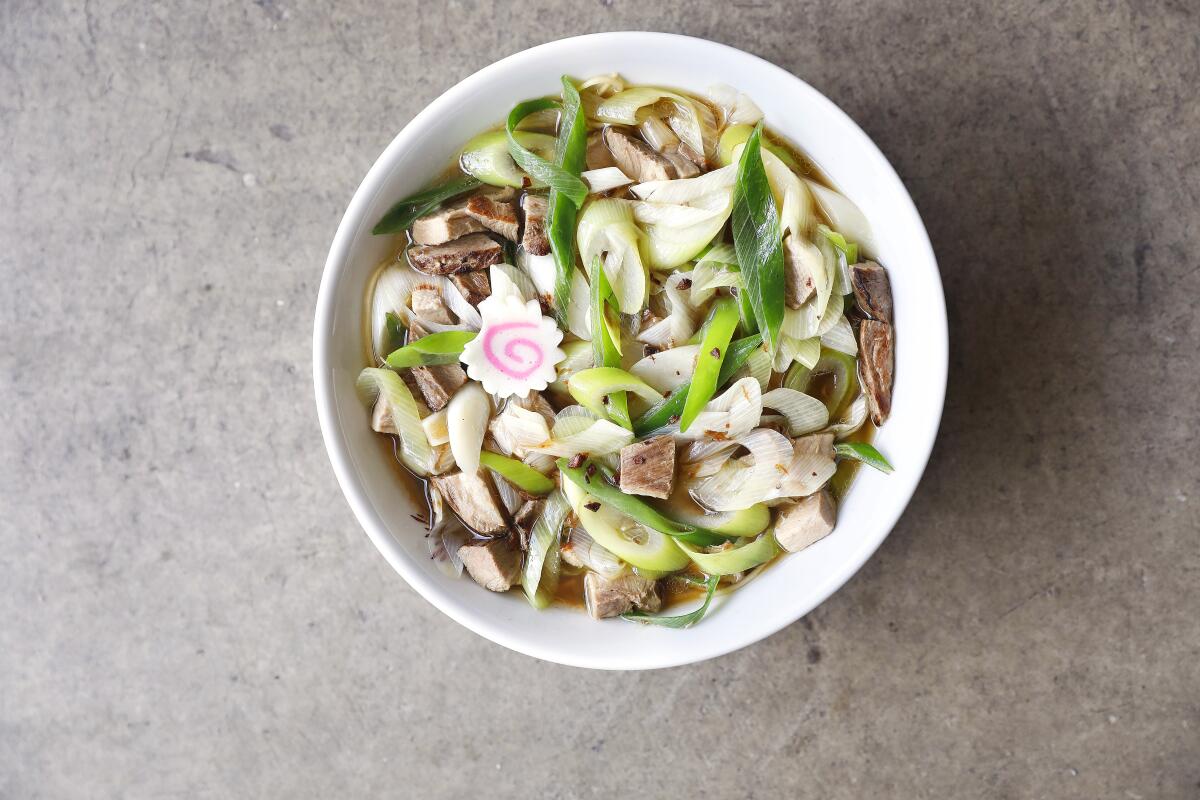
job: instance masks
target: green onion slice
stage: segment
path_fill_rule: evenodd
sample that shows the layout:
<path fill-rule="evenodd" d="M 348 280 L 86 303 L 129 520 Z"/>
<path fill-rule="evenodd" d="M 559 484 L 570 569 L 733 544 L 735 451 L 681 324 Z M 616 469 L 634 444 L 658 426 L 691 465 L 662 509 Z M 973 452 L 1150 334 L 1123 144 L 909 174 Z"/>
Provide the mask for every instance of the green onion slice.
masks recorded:
<path fill-rule="evenodd" d="M 446 331 L 427 335 L 392 352 L 386 359 L 388 365 L 395 369 L 422 366 L 457 363 L 466 344 L 474 339 L 477 333 L 472 331 Z"/>
<path fill-rule="evenodd" d="M 706 591 L 704 600 L 698 608 L 686 614 L 674 616 L 657 616 L 638 611 L 632 611 L 622 615 L 623 619 L 640 623 L 678 629 L 687 628 L 699 622 L 707 612 L 720 579 L 719 576 L 714 575 L 707 578 L 705 582 Z"/>
<path fill-rule="evenodd" d="M 399 233 L 404 231 L 418 218 L 431 212 L 447 200 L 481 185 L 480 181 L 472 176 L 465 175 L 453 179 L 444 184 L 426 190 L 410 196 L 398 202 L 381 218 L 371 232 L 375 235 Z"/>
<path fill-rule="evenodd" d="M 483 450 L 480 454 L 480 463 L 492 470 L 522 490 L 531 494 L 544 495 L 553 491 L 556 485 L 553 480 L 518 460 L 489 451 Z"/>
<path fill-rule="evenodd" d="M 864 442 L 848 442 L 835 445 L 835 454 L 840 457 L 860 461 L 886 474 L 894 471 L 893 467 L 881 453 L 871 444 Z"/>

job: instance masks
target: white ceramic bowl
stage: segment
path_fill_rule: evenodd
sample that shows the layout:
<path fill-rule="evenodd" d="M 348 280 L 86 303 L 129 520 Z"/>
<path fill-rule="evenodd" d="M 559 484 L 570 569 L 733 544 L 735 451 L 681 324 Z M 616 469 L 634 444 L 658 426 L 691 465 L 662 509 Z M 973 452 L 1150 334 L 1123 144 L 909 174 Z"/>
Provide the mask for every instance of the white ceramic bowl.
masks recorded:
<path fill-rule="evenodd" d="M 747 53 L 705 40 L 658 33 L 627 32 L 588 35 L 545 44 L 503 59 L 460 82 L 419 113 L 386 148 L 355 194 L 335 236 L 321 282 L 314 330 L 314 376 L 320 424 L 336 476 L 360 524 L 396 571 L 429 602 L 472 631 L 506 647 L 545 660 L 590 668 L 639 669 L 680 665 L 724 654 L 762 639 L 805 615 L 847 581 L 878 547 L 902 513 L 916 487 L 934 443 L 944 400 L 948 345 L 944 298 L 935 259 L 920 217 L 895 171 L 863 131 L 827 98 L 786 71 Z M 468 579 L 450 579 L 431 562 L 407 492 L 399 489 L 389 450 L 380 446 L 353 386 L 363 364 L 364 293 L 371 271 L 395 242 L 371 235 L 370 228 L 392 203 L 428 184 L 471 136 L 502 121 L 517 100 L 558 93 L 562 73 L 580 78 L 616 71 L 632 82 L 683 88 L 702 95 L 711 84 L 728 83 L 751 95 L 764 111 L 768 125 L 800 146 L 864 212 L 873 225 L 880 260 L 890 271 L 898 331 L 893 412 L 876 441 L 897 468 L 890 476 L 863 468 L 842 505 L 835 533 L 800 553 L 788 556 L 742 589 L 717 598 L 708 617 L 691 630 L 672 630 L 612 620 L 597 623 L 576 609 L 532 610 L 519 592 L 494 595 Z"/>

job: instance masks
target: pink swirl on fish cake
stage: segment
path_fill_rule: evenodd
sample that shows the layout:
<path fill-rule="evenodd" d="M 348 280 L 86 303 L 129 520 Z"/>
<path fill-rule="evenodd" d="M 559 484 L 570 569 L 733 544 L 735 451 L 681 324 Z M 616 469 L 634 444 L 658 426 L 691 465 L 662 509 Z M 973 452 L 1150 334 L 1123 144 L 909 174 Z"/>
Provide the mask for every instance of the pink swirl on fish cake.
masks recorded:
<path fill-rule="evenodd" d="M 514 321 L 489 327 L 483 335 L 482 349 L 485 357 L 489 363 L 504 375 L 517 380 L 522 380 L 528 377 L 542 365 L 546 357 L 541 344 L 534 339 L 525 337 L 510 338 L 503 342 L 502 355 L 495 352 L 494 339 L 504 333 L 511 330 L 531 328 L 537 331 L 539 327 L 536 323 L 525 321 Z M 520 351 L 525 351 L 525 356 L 520 355 Z"/>

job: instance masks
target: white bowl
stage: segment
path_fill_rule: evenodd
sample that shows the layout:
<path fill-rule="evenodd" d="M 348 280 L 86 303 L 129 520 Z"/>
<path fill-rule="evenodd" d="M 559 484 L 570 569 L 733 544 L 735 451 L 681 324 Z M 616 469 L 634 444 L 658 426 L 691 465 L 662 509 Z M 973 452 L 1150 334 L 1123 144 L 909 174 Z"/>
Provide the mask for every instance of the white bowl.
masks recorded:
<path fill-rule="evenodd" d="M 589 668 L 640 669 L 680 665 L 724 654 L 760 640 L 802 617 L 843 585 L 878 547 L 898 519 L 916 488 L 934 443 L 944 401 L 948 345 L 944 298 L 935 259 L 923 223 L 895 171 L 863 131 L 827 98 L 786 71 L 747 53 L 705 40 L 659 33 L 625 32 L 581 36 L 541 45 L 494 63 L 454 86 L 417 115 L 386 148 L 355 194 L 333 240 L 320 287 L 314 333 L 314 376 L 320 424 L 336 476 L 360 524 L 396 571 L 429 602 L 472 631 L 508 648 L 545 660 Z M 800 553 L 788 556 L 741 589 L 718 597 L 708 617 L 691 630 L 673 630 L 614 620 L 595 622 L 576 609 L 533 610 L 519 592 L 494 595 L 469 580 L 446 577 L 428 558 L 422 527 L 409 516 L 416 512 L 391 463 L 390 448 L 381 447 L 353 385 L 363 364 L 364 294 L 371 271 L 394 244 L 389 237 L 372 237 L 371 227 L 394 201 L 427 185 L 471 136 L 502 121 L 517 100 L 558 93 L 561 74 L 580 78 L 617 71 L 632 82 L 683 88 L 702 95 L 712 83 L 728 83 L 749 94 L 764 111 L 768 125 L 802 148 L 871 220 L 880 259 L 891 275 L 897 328 L 896 377 L 893 412 L 875 441 L 897 468 L 890 476 L 863 468 L 841 508 L 835 533 Z"/>

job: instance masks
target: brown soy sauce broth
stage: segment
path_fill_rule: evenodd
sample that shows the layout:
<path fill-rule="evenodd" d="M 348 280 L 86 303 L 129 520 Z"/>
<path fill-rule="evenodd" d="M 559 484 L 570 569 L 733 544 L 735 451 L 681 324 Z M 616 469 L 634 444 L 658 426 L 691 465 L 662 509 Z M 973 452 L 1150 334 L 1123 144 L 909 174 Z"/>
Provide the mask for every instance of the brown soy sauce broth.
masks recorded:
<path fill-rule="evenodd" d="M 399 484 L 414 508 L 424 510 L 413 515 L 414 519 L 427 527 L 432 517 L 428 481 L 415 475 L 404 466 L 399 453 L 399 440 L 393 436 L 378 436 L 379 446 L 388 448 Z M 764 137 L 773 146 L 791 156 L 794 168 L 802 177 L 836 190 L 834 185 L 816 163 L 786 138 L 764 125 Z M 371 301 L 377 277 L 382 270 L 402 257 L 404 250 L 413 243 L 407 236 L 396 243 L 393 256 L 379 264 L 368 283 L 363 318 L 364 364 L 379 365 L 383 359 L 373 351 L 370 324 Z M 566 565 L 553 595 L 554 604 L 581 610 L 585 608 L 583 573 Z M 703 586 L 683 580 L 667 578 L 659 582 L 664 609 L 677 605 L 699 601 L 706 594 Z M 840 461 L 829 488 L 840 502 L 849 490 L 861 464 L 849 459 Z M 821 373 L 813 376 L 806 392 L 826 403 L 837 391 L 836 380 L 832 373 Z M 770 561 L 747 572 L 736 581 L 722 580 L 720 590 L 735 588 L 778 562 L 783 553 Z M 430 185 L 436 185 L 464 174 L 455 155 Z M 869 420 L 859 430 L 842 439 L 849 442 L 872 442 L 876 429 Z M 521 126 L 526 129 L 553 134 L 557 131 L 557 119 L 551 124 L 547 117 L 541 124 Z M 769 384 L 770 388 L 781 386 L 785 373 L 773 371 Z M 820 222 L 829 225 L 830 221 L 817 205 L 813 211 Z M 731 228 L 727 223 L 721 234 L 723 240 L 732 244 Z M 707 100 L 690 92 L 673 90 L 710 106 Z M 853 398 L 853 392 L 831 418 L 836 420 Z M 608 196 L 632 196 L 627 189 L 613 192 Z M 703 577 L 694 564 L 683 571 Z M 487 130 L 504 130 L 502 123 Z M 561 536 L 565 538 L 569 525 L 565 525 Z M 473 537 L 484 538 L 472 530 Z"/>

